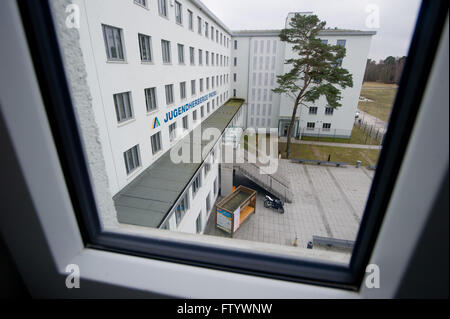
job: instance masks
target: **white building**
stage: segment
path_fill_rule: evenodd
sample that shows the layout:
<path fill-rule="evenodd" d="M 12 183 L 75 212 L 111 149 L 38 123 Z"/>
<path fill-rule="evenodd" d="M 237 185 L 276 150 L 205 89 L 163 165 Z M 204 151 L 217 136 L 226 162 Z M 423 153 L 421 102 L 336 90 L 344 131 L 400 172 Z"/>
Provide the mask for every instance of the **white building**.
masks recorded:
<path fill-rule="evenodd" d="M 121 222 L 188 232 L 202 232 L 219 192 L 219 163 L 205 163 L 217 153 L 220 139 L 208 151 L 206 161 L 182 168 L 165 166 L 171 149 L 188 138 L 196 127 L 215 126 L 223 131 L 228 125 L 266 127 L 279 127 L 280 136 L 284 134 L 291 103 L 285 97 L 272 93 L 276 76 L 284 72 L 284 59 L 292 54 L 278 38 L 279 30 L 267 31 L 231 31 L 198 0 L 108 0 L 91 0 L 87 1 L 75 0 L 80 8 L 80 41 L 86 67 L 96 122 L 98 127 L 110 190 L 114 197 L 119 221 Z M 331 43 L 345 39 L 348 50 L 343 65 L 353 74 L 354 87 L 344 91 L 344 107 L 330 115 L 323 115 L 323 110 L 314 115 L 301 113 L 298 117 L 300 122 L 296 124 L 297 132 L 308 123 L 331 123 L 331 128 L 351 129 L 369 48 L 371 32 L 330 30 L 320 35 Z M 234 95 L 249 102 L 243 108 L 222 106 Z M 319 109 L 324 108 L 321 100 Z"/>
<path fill-rule="evenodd" d="M 279 39 L 280 30 L 248 30 L 233 32 L 232 37 L 233 44 L 231 73 L 232 71 L 232 89 L 236 96 L 245 98 L 248 102 L 247 126 L 252 127 L 278 128 L 279 136 L 286 136 L 292 113 L 294 101 L 286 95 L 273 94 L 272 90 L 277 86 L 276 77 L 289 71 L 290 66 L 283 63 L 286 59 L 295 58 L 297 54 L 291 49 L 292 44 L 287 44 Z M 319 34 L 319 38 L 331 45 L 342 45 L 346 47 L 346 55 L 341 64 L 353 75 L 353 87 L 344 89 L 342 93 L 341 107 L 337 109 L 327 108 L 326 99 L 322 97 L 308 108 L 304 107 L 299 107 L 294 125 L 293 135 L 333 135 L 341 137 L 349 137 L 351 133 L 363 79 L 371 38 L 376 33 L 372 31 L 367 31 L 328 29 Z M 285 21 L 288 28 L 288 23 L 295 13 L 290 13 Z M 312 14 L 310 11 L 301 14 Z"/>

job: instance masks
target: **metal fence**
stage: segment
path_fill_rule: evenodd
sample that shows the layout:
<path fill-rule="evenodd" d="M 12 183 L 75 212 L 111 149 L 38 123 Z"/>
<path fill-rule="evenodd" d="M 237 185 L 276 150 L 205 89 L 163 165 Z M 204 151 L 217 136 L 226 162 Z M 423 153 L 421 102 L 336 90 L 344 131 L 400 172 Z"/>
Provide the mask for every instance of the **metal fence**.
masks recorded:
<path fill-rule="evenodd" d="M 364 134 L 364 139 L 365 143 L 363 144 L 377 144 L 382 145 L 383 143 L 386 130 L 384 127 L 377 126 L 373 124 L 370 124 L 362 119 L 357 119 L 355 122 L 355 126 L 359 128 Z"/>
<path fill-rule="evenodd" d="M 349 142 L 351 137 L 352 131 L 350 130 L 339 129 L 315 128 L 310 128 L 304 127 L 299 130 L 299 138 L 305 140 L 321 141 L 328 142 Z"/>
<path fill-rule="evenodd" d="M 348 143 L 357 144 L 380 145 L 382 144 L 385 134 L 385 128 L 371 124 L 363 119 L 356 119 L 354 125 L 357 128 L 361 131 L 339 129 L 313 128 L 308 128 L 304 127 L 300 129 L 298 138 L 307 141 L 334 142 Z"/>

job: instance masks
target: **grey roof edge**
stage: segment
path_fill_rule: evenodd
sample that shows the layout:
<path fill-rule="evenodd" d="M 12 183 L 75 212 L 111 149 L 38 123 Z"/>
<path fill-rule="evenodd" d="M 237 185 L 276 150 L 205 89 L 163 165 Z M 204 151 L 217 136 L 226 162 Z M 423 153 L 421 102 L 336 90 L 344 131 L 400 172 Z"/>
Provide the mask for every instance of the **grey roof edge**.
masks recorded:
<path fill-rule="evenodd" d="M 213 20 L 221 27 L 231 36 L 232 36 L 232 32 L 216 15 L 210 10 L 199 0 L 189 0 L 195 5 L 211 19 Z"/>
<path fill-rule="evenodd" d="M 371 30 L 366 31 L 358 30 L 354 30 L 332 29 L 327 29 L 320 32 L 318 36 L 373 36 L 378 32 Z M 281 29 L 277 30 L 236 30 L 232 32 L 232 37 L 251 37 L 256 36 L 260 37 L 279 36 Z"/>

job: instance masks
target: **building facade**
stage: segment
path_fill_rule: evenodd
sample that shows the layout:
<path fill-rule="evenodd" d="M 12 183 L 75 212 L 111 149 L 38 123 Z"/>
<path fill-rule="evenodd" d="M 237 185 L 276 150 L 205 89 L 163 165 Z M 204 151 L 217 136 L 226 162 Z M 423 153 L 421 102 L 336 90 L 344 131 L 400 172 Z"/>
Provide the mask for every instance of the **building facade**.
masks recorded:
<path fill-rule="evenodd" d="M 130 200 L 124 190 L 130 190 L 157 194 L 161 190 L 137 184 L 152 174 L 151 170 L 174 147 L 212 116 L 223 119 L 225 113 L 231 114 L 229 123 L 220 123 L 220 129 L 231 126 L 248 127 L 279 128 L 279 135 L 285 135 L 285 124 L 291 108 L 289 99 L 271 91 L 276 85 L 276 76 L 286 72 L 284 62 L 293 52 L 278 38 L 279 30 L 265 31 L 231 31 L 198 0 L 88 0 L 74 0 L 80 8 L 80 42 L 86 67 L 88 83 L 91 89 L 92 103 L 101 141 L 110 190 L 115 200 L 120 222 L 142 224 L 140 217 L 149 214 L 151 205 L 159 219 L 148 219 L 148 226 L 201 234 L 220 190 L 220 163 L 207 161 L 215 156 L 217 148 L 211 148 L 200 165 L 193 170 L 187 185 L 173 186 L 172 193 L 158 211 L 156 202 L 165 200 L 158 198 L 148 198 L 140 203 Z M 344 40 L 348 49 L 343 64 L 354 76 L 354 87 L 344 91 L 343 107 L 332 114 L 299 114 L 296 123 L 296 135 L 312 121 L 318 126 L 330 122 L 332 128 L 351 128 L 357 103 L 370 42 L 370 33 L 333 30 L 320 35 L 331 43 Z M 241 109 L 222 113 L 225 103 L 232 97 L 242 98 L 247 101 Z M 323 108 L 324 101 L 320 101 L 319 108 Z M 168 190 L 160 194 L 167 195 Z"/>

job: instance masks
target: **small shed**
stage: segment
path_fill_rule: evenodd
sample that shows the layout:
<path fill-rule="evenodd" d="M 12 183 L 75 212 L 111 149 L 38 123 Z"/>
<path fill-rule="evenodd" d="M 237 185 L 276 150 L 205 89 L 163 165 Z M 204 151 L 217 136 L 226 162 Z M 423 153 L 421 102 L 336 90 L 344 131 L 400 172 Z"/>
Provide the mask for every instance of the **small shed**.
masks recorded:
<path fill-rule="evenodd" d="M 255 190 L 242 186 L 238 187 L 230 194 L 221 200 L 216 204 L 216 214 L 215 219 L 216 227 L 232 235 L 233 235 L 244 221 L 253 213 L 255 213 L 257 192 Z"/>

